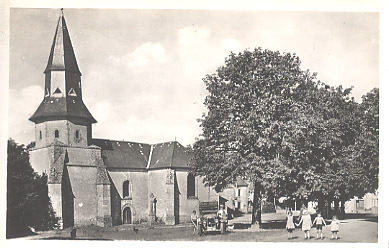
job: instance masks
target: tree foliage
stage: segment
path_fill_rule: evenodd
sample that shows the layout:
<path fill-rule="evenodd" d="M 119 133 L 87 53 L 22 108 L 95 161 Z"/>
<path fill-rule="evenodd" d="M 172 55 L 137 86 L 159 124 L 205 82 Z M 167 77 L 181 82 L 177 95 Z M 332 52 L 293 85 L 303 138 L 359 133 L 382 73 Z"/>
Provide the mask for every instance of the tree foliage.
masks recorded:
<path fill-rule="evenodd" d="M 361 111 L 360 126 L 361 130 L 356 140 L 354 150 L 354 160 L 358 167 L 360 173 L 360 180 L 364 183 L 360 185 L 360 192 L 373 192 L 378 189 L 379 159 L 379 92 L 378 88 L 374 88 L 374 89 L 362 97 L 362 102 L 360 106 Z M 361 196 L 361 193 L 357 194 Z"/>
<path fill-rule="evenodd" d="M 34 171 L 29 162 L 28 152 L 23 145 L 19 145 L 11 139 L 8 140 L 7 177 L 7 238 L 23 235 L 25 232 L 27 226 L 33 227 L 37 230 L 47 230 L 54 226 L 56 222 L 48 193 L 47 182 L 47 174 L 39 175 Z"/>
<path fill-rule="evenodd" d="M 203 80 L 209 93 L 204 102 L 208 112 L 200 119 L 202 130 L 201 138 L 194 144 L 194 169 L 197 174 L 205 177 L 205 181 L 219 191 L 235 180 L 238 176 L 253 182 L 259 182 L 261 194 L 268 196 L 287 196 L 309 200 L 327 200 L 341 197 L 345 199 L 357 194 L 354 186 L 361 182 L 360 174 L 365 173 L 367 167 L 370 174 L 368 178 L 373 180 L 371 185 L 364 187 L 376 188 L 374 181 L 378 176 L 378 163 L 373 162 L 378 152 L 378 104 L 373 93 L 366 95 L 361 106 L 350 97 L 352 88 L 332 87 L 316 79 L 316 74 L 300 69 L 300 59 L 294 54 L 274 52 L 257 48 L 252 51 L 246 50 L 238 54 L 231 53 L 225 60 L 225 65 L 218 68 L 215 74 L 207 75 Z M 365 136 L 371 137 L 370 145 L 366 145 Z M 363 154 L 370 148 L 375 150 L 368 155 Z M 360 110 L 369 108 L 369 115 Z M 363 158 L 357 164 L 355 157 Z M 377 112 L 371 113 L 373 107 Z"/>

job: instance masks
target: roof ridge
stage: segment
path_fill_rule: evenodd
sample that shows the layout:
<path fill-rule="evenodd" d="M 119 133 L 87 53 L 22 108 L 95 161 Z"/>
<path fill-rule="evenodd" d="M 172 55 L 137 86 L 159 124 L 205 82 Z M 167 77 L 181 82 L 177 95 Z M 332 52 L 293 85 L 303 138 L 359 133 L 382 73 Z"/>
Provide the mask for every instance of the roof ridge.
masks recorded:
<path fill-rule="evenodd" d="M 184 146 L 177 141 L 170 141 L 154 143 L 149 143 L 134 141 L 119 140 L 115 139 L 103 138 L 94 138 L 91 140 L 97 140 L 112 141 L 117 142 L 134 143 L 148 145 L 153 146 L 166 144 L 170 143 L 179 144 L 182 146 Z"/>
<path fill-rule="evenodd" d="M 152 156 L 153 151 L 154 147 L 154 145 L 150 145 L 150 149 L 149 160 L 148 158 L 146 169 L 149 169 L 150 167 Z"/>
<path fill-rule="evenodd" d="M 143 143 L 134 141 L 118 140 L 113 139 L 101 138 L 94 138 L 91 140 L 98 140 L 107 141 L 120 142 L 129 143 L 133 143 L 145 145 L 151 145 L 149 146 L 153 145 L 148 143 Z"/>
<path fill-rule="evenodd" d="M 165 142 L 153 143 L 153 145 L 159 145 L 164 144 L 178 142 L 176 141 L 167 141 Z"/>

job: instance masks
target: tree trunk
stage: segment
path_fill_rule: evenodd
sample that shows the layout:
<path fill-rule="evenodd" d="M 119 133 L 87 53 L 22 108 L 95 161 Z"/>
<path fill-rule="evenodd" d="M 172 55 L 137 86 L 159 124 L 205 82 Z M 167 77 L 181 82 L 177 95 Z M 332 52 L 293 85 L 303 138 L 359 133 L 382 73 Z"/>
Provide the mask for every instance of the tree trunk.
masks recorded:
<path fill-rule="evenodd" d="M 261 225 L 261 211 L 260 192 L 260 183 L 255 181 L 254 186 L 253 204 L 252 207 L 252 219 L 251 224 L 254 225 L 257 221 L 260 227 Z"/>
<path fill-rule="evenodd" d="M 260 229 L 262 226 L 262 220 L 261 216 L 262 208 L 262 197 L 259 197 L 258 203 L 259 202 L 258 206 L 257 219 L 257 221 Z"/>
<path fill-rule="evenodd" d="M 326 208 L 325 210 L 326 203 L 325 205 L 325 200 L 323 196 L 320 196 L 318 200 L 318 207 L 317 207 L 319 212 L 320 212 L 324 217 L 326 213 L 325 212 Z"/>
<path fill-rule="evenodd" d="M 334 209 L 335 213 L 333 213 L 339 217 L 340 213 L 339 202 L 340 202 L 338 198 L 335 198 L 334 201 L 334 207 L 335 205 Z"/>
<path fill-rule="evenodd" d="M 345 201 L 342 199 L 341 201 L 340 214 L 342 217 L 342 219 L 345 215 Z"/>
<path fill-rule="evenodd" d="M 328 220 L 330 217 L 329 208 L 330 208 L 329 204 L 330 206 L 330 203 L 327 197 L 325 200 L 326 215 L 325 215 Z"/>

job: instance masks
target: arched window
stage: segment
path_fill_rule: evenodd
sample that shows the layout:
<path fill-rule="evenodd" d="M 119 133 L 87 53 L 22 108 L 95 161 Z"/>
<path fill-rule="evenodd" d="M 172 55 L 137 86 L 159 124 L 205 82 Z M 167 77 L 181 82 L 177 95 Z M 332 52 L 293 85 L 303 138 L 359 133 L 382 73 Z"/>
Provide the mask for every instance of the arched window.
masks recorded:
<path fill-rule="evenodd" d="M 123 182 L 123 198 L 126 197 L 130 196 L 129 195 L 129 181 L 127 180 Z"/>
<path fill-rule="evenodd" d="M 55 138 L 59 138 L 59 130 L 55 130 Z"/>
<path fill-rule="evenodd" d="M 187 195 L 188 199 L 190 197 L 195 197 L 195 176 L 194 178 L 193 174 L 189 173 L 187 177 Z"/>

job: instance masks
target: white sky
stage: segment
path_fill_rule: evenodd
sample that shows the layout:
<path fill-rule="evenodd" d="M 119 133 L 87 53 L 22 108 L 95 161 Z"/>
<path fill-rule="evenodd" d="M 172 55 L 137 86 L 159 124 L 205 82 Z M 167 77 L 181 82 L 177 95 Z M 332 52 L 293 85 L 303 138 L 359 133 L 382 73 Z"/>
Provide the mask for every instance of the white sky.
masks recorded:
<path fill-rule="evenodd" d="M 311 12 L 237 11 L 209 10 L 118 10 L 96 9 L 64 9 L 65 17 L 82 76 L 84 101 L 98 122 L 93 127 L 93 137 L 153 143 L 176 139 L 184 145 L 192 144 L 201 132 L 197 120 L 205 110 L 203 103 L 206 92 L 202 79 L 208 73 L 212 73 L 222 64 L 229 51 L 239 52 L 247 48 L 261 47 L 265 49 L 296 53 L 302 61 L 302 67 L 318 73 L 318 79 L 332 85 L 354 86 L 353 94 L 356 99 L 378 85 L 379 67 L 379 13 Z M 13 9 L 10 13 L 9 136 L 21 143 L 27 144 L 34 139 L 34 124 L 28 120 L 43 98 L 44 72 L 60 11 L 56 9 Z"/>

